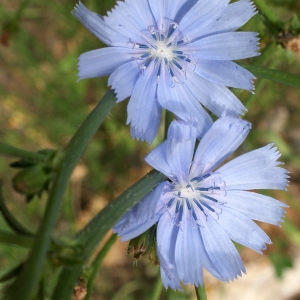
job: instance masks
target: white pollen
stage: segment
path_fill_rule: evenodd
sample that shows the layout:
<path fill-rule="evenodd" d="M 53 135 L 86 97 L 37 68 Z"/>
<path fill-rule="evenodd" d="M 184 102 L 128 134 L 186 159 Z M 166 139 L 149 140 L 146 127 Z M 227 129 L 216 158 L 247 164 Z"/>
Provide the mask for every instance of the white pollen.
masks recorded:
<path fill-rule="evenodd" d="M 168 61 L 172 61 L 174 57 L 174 54 L 172 53 L 173 47 L 166 47 L 166 43 L 161 41 L 159 43 L 158 41 L 156 45 L 157 49 L 158 50 L 153 49 L 152 52 L 153 55 L 156 56 L 157 56 L 162 59 L 166 58 Z"/>

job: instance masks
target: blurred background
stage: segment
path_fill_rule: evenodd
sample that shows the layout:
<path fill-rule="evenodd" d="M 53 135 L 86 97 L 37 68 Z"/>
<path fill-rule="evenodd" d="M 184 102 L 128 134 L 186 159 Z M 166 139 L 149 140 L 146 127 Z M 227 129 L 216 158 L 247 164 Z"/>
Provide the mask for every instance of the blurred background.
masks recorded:
<path fill-rule="evenodd" d="M 107 78 L 89 79 L 77 82 L 77 58 L 81 53 L 105 46 L 100 41 L 83 27 L 70 13 L 77 2 L 69 0 L 0 0 L 0 141 L 32 151 L 48 148 L 61 149 L 65 146 L 87 115 L 107 91 Z M 286 219 L 281 228 L 264 224 L 259 224 L 271 237 L 273 244 L 269 246 L 262 256 L 248 249 L 238 246 L 246 266 L 247 274 L 230 284 L 223 284 L 207 274 L 206 285 L 209 300 L 235 299 L 280 300 L 300 300 L 300 214 L 299 195 L 300 189 L 300 89 L 261 79 L 255 81 L 256 91 L 253 95 L 245 91 L 234 90 L 249 111 L 245 116 L 254 126 L 244 144 L 236 151 L 235 156 L 273 142 L 282 154 L 280 159 L 291 174 L 288 192 L 268 192 L 267 194 L 288 204 Z M 144 156 L 163 140 L 163 125 L 153 145 L 131 140 L 129 127 L 125 125 L 127 100 L 115 106 L 89 145 L 73 174 L 65 199 L 55 235 L 68 237 L 84 226 L 93 216 L 129 186 L 148 172 L 150 168 L 143 160 Z M 97 276 L 92 296 L 92 300 L 127 300 L 148 299 L 156 283 L 159 267 L 151 263 L 147 257 L 135 261 L 127 252 L 127 244 L 117 241 L 107 256 Z M 300 15 L 300 0 L 264 0 L 269 8 L 286 26 L 281 32 L 267 23 L 263 15 L 256 15 L 241 29 L 260 32 L 262 56 L 245 62 L 300 75 L 300 36 L 290 30 L 290 26 L 296 26 Z M 41 219 L 46 200 L 46 193 L 40 198 L 34 197 L 28 204 L 23 196 L 14 191 L 11 181 L 17 171 L 8 165 L 16 160 L 0 156 L 0 178 L 3 182 L 3 191 L 8 207 L 28 228 L 36 229 Z M 20 247 L 0 244 L 0 276 L 27 257 L 27 250 Z M 91 10 L 103 15 L 115 5 L 115 0 L 87 0 L 83 3 Z M 162 291 L 160 299 L 196 299 L 193 289 L 187 286 L 183 292 Z M 0 215 L 0 229 L 9 229 Z M 56 273 L 50 266 L 47 272 Z M 52 284 L 49 280 L 49 290 Z"/>

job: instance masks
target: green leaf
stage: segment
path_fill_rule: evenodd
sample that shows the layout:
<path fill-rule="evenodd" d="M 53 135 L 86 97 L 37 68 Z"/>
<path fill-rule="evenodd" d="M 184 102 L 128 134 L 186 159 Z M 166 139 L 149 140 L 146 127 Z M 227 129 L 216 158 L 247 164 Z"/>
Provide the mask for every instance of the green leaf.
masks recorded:
<path fill-rule="evenodd" d="M 246 64 L 240 63 L 238 64 L 254 74 L 256 77 L 271 80 L 277 82 L 295 87 L 300 88 L 300 76 L 299 76 L 284 72 L 257 66 Z"/>

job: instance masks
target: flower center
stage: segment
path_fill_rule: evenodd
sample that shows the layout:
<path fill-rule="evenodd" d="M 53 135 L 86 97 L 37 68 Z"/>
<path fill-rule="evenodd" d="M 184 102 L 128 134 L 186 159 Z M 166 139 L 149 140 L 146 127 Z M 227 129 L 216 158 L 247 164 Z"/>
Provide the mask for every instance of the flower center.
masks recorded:
<path fill-rule="evenodd" d="M 187 68 L 194 69 L 196 64 L 191 57 L 191 53 L 186 51 L 189 45 L 189 42 L 186 36 L 180 31 L 178 25 L 175 23 L 170 21 L 166 23 L 164 29 L 159 30 L 155 27 L 149 27 L 147 31 L 142 33 L 145 40 L 145 44 L 135 43 L 134 48 L 137 52 L 136 56 L 141 68 L 142 74 L 151 66 L 153 66 L 152 70 L 156 71 L 157 83 L 159 80 L 163 71 L 165 75 L 171 76 L 173 84 L 185 82 L 186 72 Z M 162 69 L 162 65 L 167 68 Z"/>
<path fill-rule="evenodd" d="M 180 226 L 181 222 L 187 218 L 190 218 L 196 227 L 200 226 L 204 228 L 208 217 L 213 217 L 216 221 L 219 217 L 219 215 L 222 211 L 222 205 L 226 204 L 217 200 L 217 199 L 220 194 L 225 192 L 225 184 L 217 173 L 213 173 L 211 174 L 206 174 L 203 176 L 192 178 L 187 186 L 183 186 L 178 183 L 174 183 L 170 186 L 170 190 L 165 194 L 166 198 L 166 208 L 172 217 L 173 220 L 176 225 Z"/>

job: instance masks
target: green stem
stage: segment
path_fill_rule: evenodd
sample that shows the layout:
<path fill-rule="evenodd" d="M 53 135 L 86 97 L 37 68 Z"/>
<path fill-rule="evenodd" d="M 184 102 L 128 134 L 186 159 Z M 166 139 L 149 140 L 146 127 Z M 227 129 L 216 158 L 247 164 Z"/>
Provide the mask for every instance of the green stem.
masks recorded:
<path fill-rule="evenodd" d="M 41 162 L 45 161 L 45 156 L 39 153 L 30 152 L 25 150 L 14 147 L 4 143 L 0 142 L 0 154 L 6 155 L 9 156 L 16 157 L 27 160 L 31 160 L 35 162 Z"/>
<path fill-rule="evenodd" d="M 202 286 L 199 285 L 198 288 L 196 285 L 195 288 L 197 299 L 198 300 L 207 300 L 206 292 L 205 289 L 204 285 Z"/>
<path fill-rule="evenodd" d="M 265 2 L 265 0 L 254 0 L 255 5 L 256 5 L 260 12 L 264 14 L 267 19 L 272 23 L 275 24 L 279 24 L 280 22 L 277 18 L 269 8 L 269 7 Z"/>
<path fill-rule="evenodd" d="M 6 222 L 11 228 L 13 230 L 17 233 L 21 234 L 22 235 L 33 236 L 33 233 L 30 231 L 20 223 L 8 209 L 5 204 L 5 203 L 2 191 L 2 184 L 0 181 L 0 210 Z"/>
<path fill-rule="evenodd" d="M 154 188 L 154 187 L 167 178 L 162 174 L 155 170 L 153 170 L 129 188 L 108 205 L 93 218 L 89 223 L 78 235 L 78 243 L 82 245 L 83 249 L 83 252 L 80 258 L 84 261 L 88 259 L 97 245 L 103 238 L 109 229 L 121 218 L 123 214 L 136 204 Z M 52 298 L 54 300 L 62 300 L 69 299 L 75 285 L 79 277 L 82 270 L 83 265 L 79 265 L 72 268 L 69 267 L 65 267 L 60 276 Z"/>
<path fill-rule="evenodd" d="M 6 290 L 5 299 L 10 300 L 30 300 L 34 296 L 45 261 L 47 252 L 51 241 L 51 233 L 57 220 L 65 191 L 68 185 L 69 179 L 75 166 L 90 140 L 114 105 L 116 100 L 113 92 L 109 90 L 83 123 L 71 140 L 64 151 L 64 156 L 58 169 L 57 174 L 50 192 L 47 204 L 42 222 L 40 226 L 29 257 L 22 271 L 14 283 Z"/>
<path fill-rule="evenodd" d="M 101 265 L 104 258 L 112 246 L 115 242 L 117 238 L 117 234 L 113 234 L 101 250 L 98 254 L 97 256 L 92 264 L 92 271 L 88 279 L 87 288 L 87 294 L 85 298 L 85 300 L 89 300 L 90 299 L 93 286 L 94 280 Z"/>
<path fill-rule="evenodd" d="M 153 294 L 150 299 L 153 300 L 158 300 L 161 294 L 163 287 L 163 285 L 160 275 L 158 277 L 155 285 Z"/>
<path fill-rule="evenodd" d="M 29 4 L 30 0 L 24 0 L 21 4 L 17 11 L 16 12 L 15 16 L 16 20 L 19 20 L 21 17 L 22 13 L 28 4 Z"/>
<path fill-rule="evenodd" d="M 33 244 L 34 238 L 32 237 L 24 236 L 13 233 L 8 232 L 1 230 L 0 231 L 0 244 L 16 245 L 19 246 L 27 248 L 31 248 Z"/>

